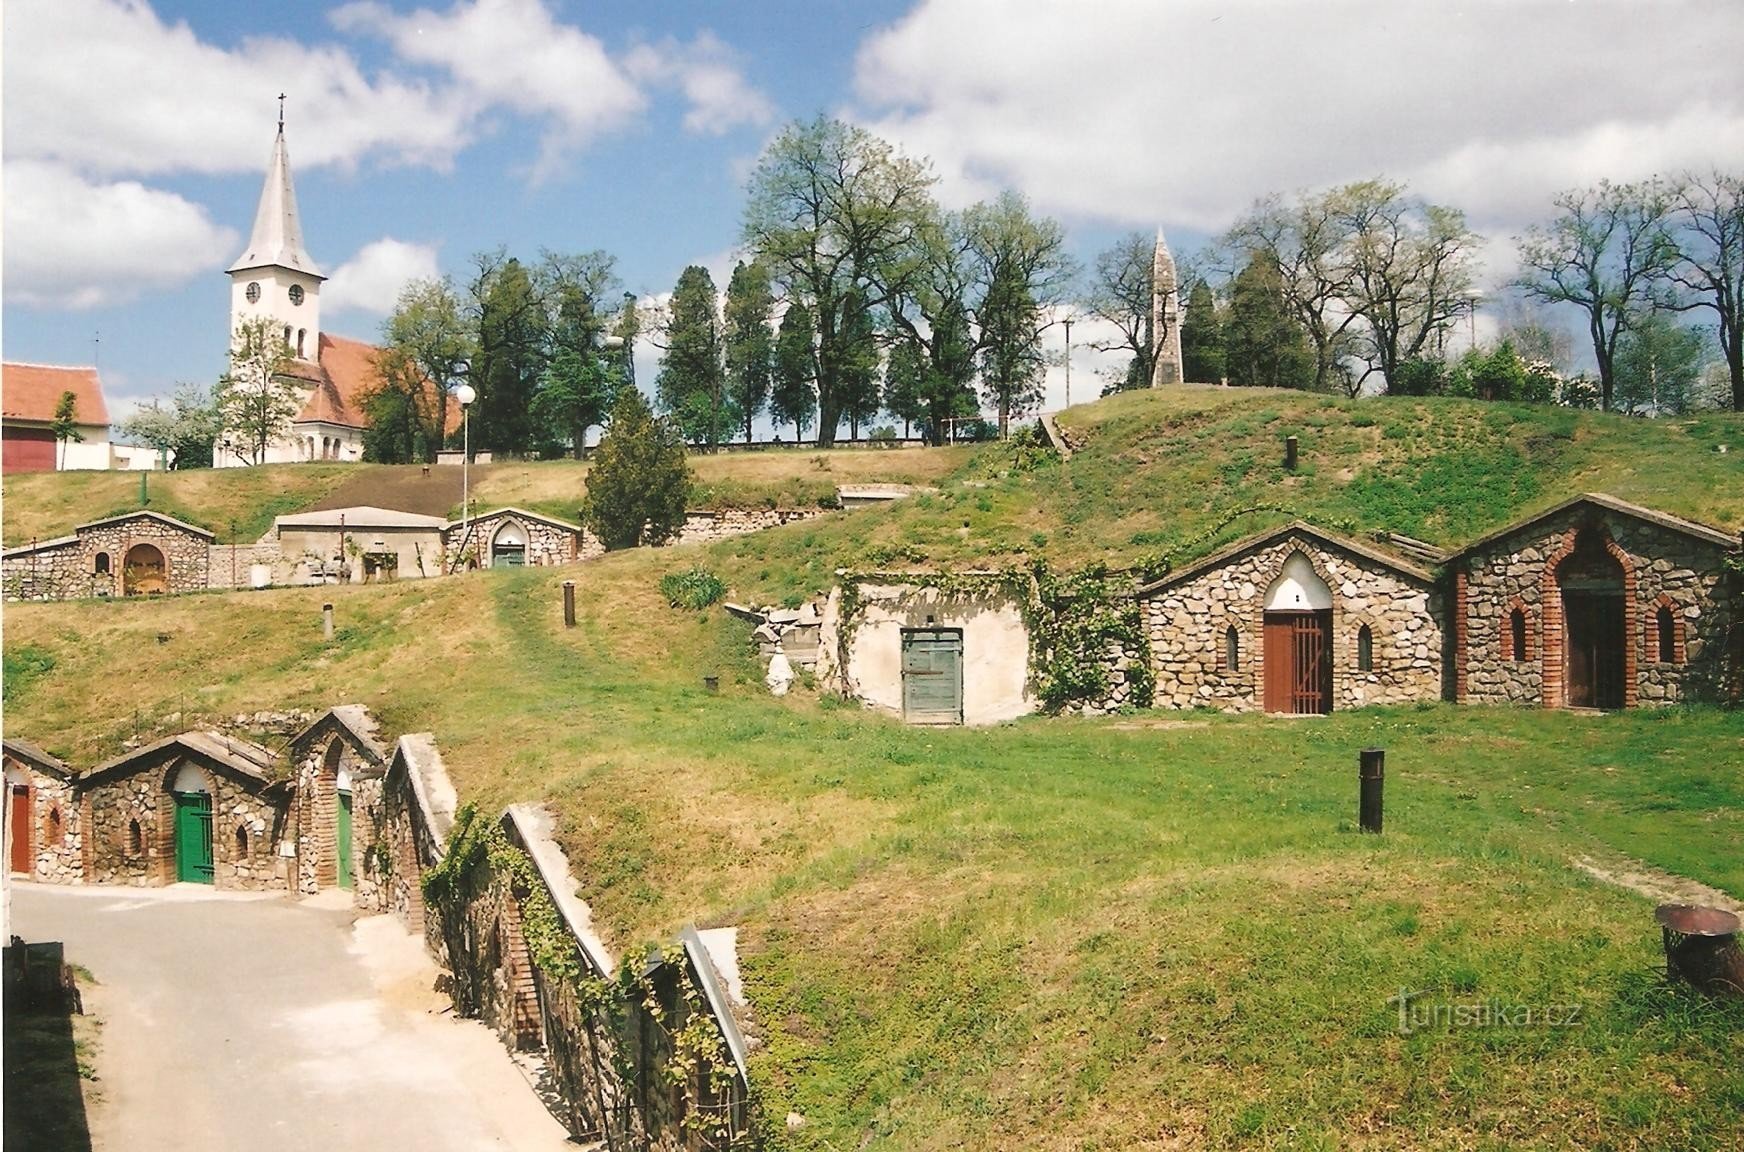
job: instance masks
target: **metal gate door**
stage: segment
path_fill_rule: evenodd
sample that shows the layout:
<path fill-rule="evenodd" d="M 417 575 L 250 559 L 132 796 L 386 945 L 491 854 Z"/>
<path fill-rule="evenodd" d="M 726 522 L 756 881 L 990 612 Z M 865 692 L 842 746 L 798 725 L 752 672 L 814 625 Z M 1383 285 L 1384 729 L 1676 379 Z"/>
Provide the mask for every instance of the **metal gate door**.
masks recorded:
<path fill-rule="evenodd" d="M 928 724 L 962 724 L 962 674 L 963 637 L 960 629 L 905 629 L 902 634 L 902 693 L 904 718 L 910 722 Z"/>
<path fill-rule="evenodd" d="M 336 837 L 337 849 L 337 882 L 339 887 L 347 889 L 353 888 L 352 818 L 353 797 L 351 792 L 339 791 L 338 796 Z"/>
<path fill-rule="evenodd" d="M 1323 714 L 1331 711 L 1332 694 L 1331 611 L 1309 612 L 1267 612 L 1264 618 L 1264 705 L 1268 712 L 1294 714 Z"/>
<path fill-rule="evenodd" d="M 175 793 L 175 842 L 177 877 L 179 881 L 209 884 L 214 882 L 211 796 L 205 793 Z"/>

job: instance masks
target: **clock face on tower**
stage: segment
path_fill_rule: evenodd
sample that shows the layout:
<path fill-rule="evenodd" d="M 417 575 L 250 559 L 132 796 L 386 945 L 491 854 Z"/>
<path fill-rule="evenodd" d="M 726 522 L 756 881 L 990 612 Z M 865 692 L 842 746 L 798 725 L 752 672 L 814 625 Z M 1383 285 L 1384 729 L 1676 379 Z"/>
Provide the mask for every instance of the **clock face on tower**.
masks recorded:
<path fill-rule="evenodd" d="M 251 304 L 259 302 L 261 294 L 261 289 L 258 282 L 252 282 L 247 285 L 245 292 L 246 300 Z"/>
<path fill-rule="evenodd" d="M 299 305 L 303 302 L 305 293 L 301 285 L 292 285 L 289 290 L 289 296 L 290 302 L 294 305 Z"/>

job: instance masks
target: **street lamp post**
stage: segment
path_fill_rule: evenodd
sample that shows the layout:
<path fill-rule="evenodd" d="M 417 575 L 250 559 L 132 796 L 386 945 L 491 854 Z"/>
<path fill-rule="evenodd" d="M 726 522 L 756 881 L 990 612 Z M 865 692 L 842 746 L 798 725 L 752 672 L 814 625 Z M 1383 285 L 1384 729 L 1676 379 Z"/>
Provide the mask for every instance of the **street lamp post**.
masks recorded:
<path fill-rule="evenodd" d="M 1070 338 L 1073 319 L 1069 314 L 1062 321 L 1064 327 L 1065 345 L 1065 407 L 1069 408 L 1071 404 L 1070 396 L 1071 368 L 1071 342 Z"/>
<path fill-rule="evenodd" d="M 466 383 L 462 383 L 454 389 L 455 397 L 461 405 L 463 413 L 463 517 L 462 556 L 466 547 L 472 544 L 471 538 L 469 473 L 470 465 L 470 407 L 477 397 L 476 390 Z"/>

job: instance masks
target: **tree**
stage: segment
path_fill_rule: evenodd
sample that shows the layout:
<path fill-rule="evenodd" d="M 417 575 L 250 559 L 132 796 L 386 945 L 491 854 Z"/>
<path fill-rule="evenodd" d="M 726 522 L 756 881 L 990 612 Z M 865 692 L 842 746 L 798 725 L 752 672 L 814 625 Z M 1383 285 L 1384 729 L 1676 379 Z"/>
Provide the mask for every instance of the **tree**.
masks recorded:
<path fill-rule="evenodd" d="M 1008 435 L 1011 415 L 1027 413 L 1040 405 L 1045 362 L 1040 336 L 1040 311 L 1028 285 L 1014 271 L 1003 269 L 996 273 L 981 306 L 981 375 L 984 398 L 996 411 L 1000 439 Z"/>
<path fill-rule="evenodd" d="M 1376 372 L 1388 386 L 1393 382 L 1401 361 L 1427 353 L 1431 340 L 1444 334 L 1472 305 L 1473 262 L 1479 237 L 1466 226 L 1462 211 L 1407 197 L 1403 186 L 1381 181 L 1363 181 L 1334 191 L 1333 211 L 1348 230 L 1348 308 L 1364 322 L 1355 350 L 1368 364 L 1359 381 Z"/>
<path fill-rule="evenodd" d="M 810 313 L 803 303 L 790 301 L 779 325 L 775 353 L 775 363 L 770 406 L 772 418 L 778 423 L 794 423 L 796 442 L 804 439 L 805 431 L 814 418 L 817 406 L 815 387 L 817 368 L 814 330 Z"/>
<path fill-rule="evenodd" d="M 59 397 L 51 423 L 51 430 L 56 442 L 59 459 L 57 465 L 57 469 L 64 469 L 66 445 L 69 441 L 82 443 L 84 438 L 78 427 L 76 414 L 77 398 L 73 391 L 67 389 Z"/>
<path fill-rule="evenodd" d="M 656 393 L 662 410 L 675 417 L 687 441 L 712 447 L 721 444 L 724 432 L 737 424 L 737 413 L 730 409 L 722 360 L 722 345 L 717 292 L 707 268 L 690 264 L 681 273 L 674 290 L 664 324 L 665 351 L 656 380 Z"/>
<path fill-rule="evenodd" d="M 403 463 L 431 459 L 440 439 L 433 442 L 423 416 L 423 408 L 434 406 L 431 388 L 409 352 L 405 349 L 390 345 L 378 353 L 376 360 L 376 382 L 361 398 L 366 425 L 363 436 L 363 458 L 370 462 Z"/>
<path fill-rule="evenodd" d="M 1619 340 L 1615 363 L 1617 404 L 1624 412 L 1656 415 L 1683 414 L 1693 407 L 1693 394 L 1706 360 L 1705 332 L 1678 325 L 1664 312 L 1655 311 L 1631 322 Z"/>
<path fill-rule="evenodd" d="M 525 455 L 536 439 L 531 403 L 546 369 L 549 323 L 545 304 L 527 267 L 500 249 L 474 256 L 475 272 L 466 306 L 476 333 L 476 348 L 467 378 L 479 395 L 471 413 L 473 447 L 511 455 Z"/>
<path fill-rule="evenodd" d="M 1226 365 L 1228 383 L 1239 386 L 1262 386 L 1307 389 L 1315 383 L 1315 357 L 1304 327 L 1287 300 L 1276 265 L 1263 254 L 1254 254 L 1234 280 L 1225 331 Z"/>
<path fill-rule="evenodd" d="M 229 357 L 230 368 L 218 381 L 217 398 L 221 433 L 229 450 L 241 461 L 257 465 L 264 462 L 267 447 L 287 430 L 289 422 L 301 409 L 305 384 L 285 374 L 294 359 L 281 331 L 271 319 L 263 317 L 242 322 L 234 332 Z"/>
<path fill-rule="evenodd" d="M 1248 261 L 1257 256 L 1271 263 L 1284 295 L 1312 345 L 1314 356 L 1314 391 L 1330 391 L 1335 385 L 1353 397 L 1360 389 L 1360 379 L 1346 367 L 1361 318 L 1350 305 L 1351 275 L 1349 264 L 1350 221 L 1333 191 L 1287 205 L 1275 197 L 1261 202 L 1225 236 L 1224 244 Z"/>
<path fill-rule="evenodd" d="M 1214 294 L 1208 282 L 1200 278 L 1195 280 L 1182 315 L 1182 348 L 1184 375 L 1188 381 L 1207 383 L 1222 382 L 1227 371 L 1222 316 Z"/>
<path fill-rule="evenodd" d="M 905 336 L 897 338 L 886 359 L 884 378 L 883 406 L 893 417 L 903 422 L 905 439 L 912 435 L 912 425 L 926 421 L 928 414 L 925 399 L 927 380 L 930 368 L 925 350 L 917 339 Z"/>
<path fill-rule="evenodd" d="M 366 416 L 373 427 L 378 417 L 398 430 L 386 433 L 385 440 L 398 439 L 407 458 L 433 462 L 443 443 L 448 423 L 450 389 L 460 380 L 462 369 L 475 354 L 476 342 L 451 281 L 444 278 L 412 281 L 402 289 L 394 311 L 383 325 L 383 350 L 376 363 L 381 386 L 365 402 Z M 370 438 L 366 433 L 366 458 L 371 458 Z M 377 399 L 383 389 L 396 395 Z"/>
<path fill-rule="evenodd" d="M 613 405 L 617 390 L 612 366 L 600 352 L 590 347 L 579 349 L 566 347 L 559 349 L 548 365 L 533 403 L 533 417 L 538 424 L 559 432 L 566 439 L 575 459 L 582 459 L 585 454 L 586 434 L 590 427 L 604 422 Z"/>
<path fill-rule="evenodd" d="M 1030 411 L 1041 403 L 1045 357 L 1041 346 L 1042 312 L 1063 299 L 1075 267 L 1064 251 L 1064 232 L 1053 219 L 1034 217 L 1024 197 L 1008 191 L 990 203 L 976 204 L 964 213 L 964 226 L 979 296 L 973 305 L 984 397 L 997 410 L 1001 437 L 1007 433 L 1011 414 Z"/>
<path fill-rule="evenodd" d="M 635 295 L 626 291 L 611 327 L 611 335 L 617 343 L 606 349 L 606 359 L 613 372 L 614 396 L 619 389 L 637 387 L 634 360 L 634 350 L 641 331 L 641 315 Z"/>
<path fill-rule="evenodd" d="M 887 305 L 896 330 L 920 347 L 928 366 L 919 383 L 920 420 L 930 443 L 943 445 L 953 418 L 974 414 L 978 410 L 972 386 L 978 349 L 970 319 L 971 300 L 976 291 L 980 265 L 967 213 L 943 215 L 933 212 L 916 234 L 913 255 L 903 266 L 911 272 Z"/>
<path fill-rule="evenodd" d="M 760 262 L 736 263 L 726 292 L 724 350 L 728 393 L 740 417 L 746 443 L 751 442 L 753 421 L 768 403 L 771 386 L 774 356 L 774 336 L 770 324 L 774 303 L 768 271 Z"/>
<path fill-rule="evenodd" d="M 186 470 L 212 466 L 214 442 L 221 436 L 222 424 L 216 400 L 208 390 L 192 383 L 178 384 L 169 407 L 165 408 L 156 400 L 119 422 L 117 429 L 125 437 L 142 442 L 157 450 L 169 469 Z"/>
<path fill-rule="evenodd" d="M 1154 359 L 1152 304 L 1154 280 L 1155 240 L 1135 230 L 1096 256 L 1090 286 L 1081 303 L 1086 311 L 1115 327 L 1118 336 L 1108 340 L 1089 342 L 1089 346 L 1100 351 L 1128 351 L 1133 355 L 1124 379 L 1114 390 L 1148 387 L 1153 375 Z"/>
<path fill-rule="evenodd" d="M 841 396 L 841 415 L 849 422 L 850 440 L 858 440 L 861 424 L 870 423 L 880 408 L 880 361 L 876 323 L 864 296 L 857 291 L 849 291 L 843 302 L 837 371 Z"/>
<path fill-rule="evenodd" d="M 655 418 L 638 388 L 624 389 L 612 410 L 610 421 L 596 453 L 581 511 L 583 522 L 609 550 L 666 542 L 681 531 L 692 480 L 681 433 L 672 421 Z"/>
<path fill-rule="evenodd" d="M 1595 188 L 1568 190 L 1554 200 L 1562 214 L 1546 226 L 1529 228 L 1518 244 L 1523 271 L 1516 284 L 1531 298 L 1550 303 L 1570 303 L 1585 312 L 1588 332 L 1598 369 L 1601 407 L 1611 409 L 1615 390 L 1615 359 L 1619 341 L 1632 319 L 1650 309 L 1662 294 L 1664 281 L 1678 254 L 1665 225 L 1671 203 L 1665 187 L 1656 179 L 1641 183 L 1618 185 L 1603 180 Z"/>
<path fill-rule="evenodd" d="M 765 263 L 791 303 L 805 306 L 815 328 L 819 444 L 830 446 L 848 403 L 847 389 L 857 382 L 843 375 L 858 363 L 850 347 L 850 292 L 858 292 L 865 308 L 876 312 L 907 288 L 915 273 L 916 237 L 933 213 L 929 191 L 934 179 L 923 164 L 899 155 L 886 141 L 843 121 L 823 118 L 789 125 L 766 150 L 750 180 L 743 225 L 743 242 Z"/>
<path fill-rule="evenodd" d="M 1722 174 L 1716 170 L 1706 174 L 1686 174 L 1670 192 L 1673 254 L 1667 276 L 1682 294 L 1679 309 L 1710 308 L 1718 316 L 1718 340 L 1730 382 L 1730 398 L 1732 410 L 1744 412 L 1744 176 Z"/>

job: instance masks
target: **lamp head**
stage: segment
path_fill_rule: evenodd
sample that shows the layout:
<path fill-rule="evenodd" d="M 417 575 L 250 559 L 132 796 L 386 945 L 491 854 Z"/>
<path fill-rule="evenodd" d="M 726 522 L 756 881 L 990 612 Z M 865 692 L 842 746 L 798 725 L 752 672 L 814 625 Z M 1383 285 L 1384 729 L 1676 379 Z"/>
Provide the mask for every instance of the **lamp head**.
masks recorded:
<path fill-rule="evenodd" d="M 477 399 L 477 392 L 472 386 L 463 383 L 454 388 L 454 395 L 463 408 L 467 407 Z"/>

